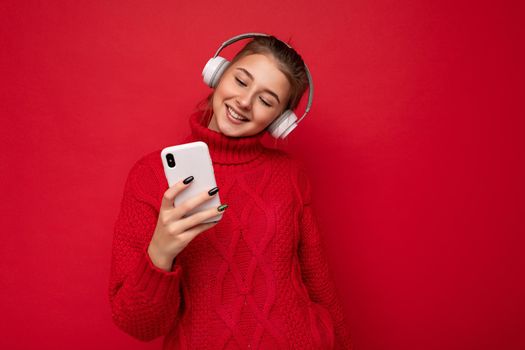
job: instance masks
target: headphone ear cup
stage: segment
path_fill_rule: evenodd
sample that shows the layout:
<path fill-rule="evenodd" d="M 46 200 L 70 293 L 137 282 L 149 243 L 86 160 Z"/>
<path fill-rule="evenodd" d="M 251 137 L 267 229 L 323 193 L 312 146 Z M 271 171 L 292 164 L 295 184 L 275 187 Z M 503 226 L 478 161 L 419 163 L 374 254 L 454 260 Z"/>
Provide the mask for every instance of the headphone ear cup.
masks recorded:
<path fill-rule="evenodd" d="M 284 139 L 297 125 L 296 122 L 298 118 L 297 118 L 295 114 L 292 110 L 289 109 L 285 111 L 271 123 L 268 127 L 268 132 L 275 138 L 280 138 Z"/>
<path fill-rule="evenodd" d="M 281 139 L 283 139 L 287 137 L 292 131 L 293 130 L 297 127 L 297 123 L 295 122 L 294 122 L 286 129 L 283 132 L 280 136 Z"/>
<path fill-rule="evenodd" d="M 220 78 L 228 66 L 229 66 L 230 62 L 224 58 L 219 56 L 209 59 L 202 72 L 203 80 L 209 87 L 214 88 L 217 84 Z"/>

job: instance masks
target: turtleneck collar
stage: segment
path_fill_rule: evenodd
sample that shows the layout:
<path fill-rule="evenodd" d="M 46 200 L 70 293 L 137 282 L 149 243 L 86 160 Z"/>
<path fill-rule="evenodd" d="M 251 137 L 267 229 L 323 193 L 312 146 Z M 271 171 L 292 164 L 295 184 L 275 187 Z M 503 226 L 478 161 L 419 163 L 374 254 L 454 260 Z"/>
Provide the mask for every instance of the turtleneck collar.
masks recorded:
<path fill-rule="evenodd" d="M 249 162 L 260 156 L 264 149 L 261 140 L 264 135 L 264 131 L 252 136 L 242 137 L 230 137 L 208 128 L 208 122 L 201 111 L 192 114 L 189 119 L 189 123 L 191 131 L 191 135 L 187 135 L 186 142 L 201 141 L 205 142 L 208 146 L 213 163 L 224 164 L 237 164 Z"/>

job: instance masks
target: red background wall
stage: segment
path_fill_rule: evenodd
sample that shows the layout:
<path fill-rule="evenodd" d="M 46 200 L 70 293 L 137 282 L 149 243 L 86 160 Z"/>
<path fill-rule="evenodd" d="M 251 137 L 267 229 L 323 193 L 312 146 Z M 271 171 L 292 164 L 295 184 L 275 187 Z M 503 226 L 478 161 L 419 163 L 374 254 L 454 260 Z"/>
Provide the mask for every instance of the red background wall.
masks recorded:
<path fill-rule="evenodd" d="M 2 320 L 0 343 L 2 349 L 113 347 L 131 349 L 160 349 L 160 339 L 148 345 L 132 339 L 112 325 L 107 295 L 112 229 L 119 207 L 125 178 L 132 164 L 145 153 L 169 144 L 188 130 L 187 117 L 197 101 L 209 92 L 199 76 L 204 65 L 223 41 L 239 33 L 257 30 L 274 34 L 295 46 L 311 69 L 316 86 L 313 110 L 282 147 L 307 162 L 314 184 L 317 209 L 357 349 L 525 349 L 524 215 L 524 80 L 523 9 L 509 2 L 427 1 L 306 1 L 293 3 L 271 0 L 262 2 L 226 1 L 2 1 L 0 14 L 0 77 L 2 224 L 0 243 L 0 296 Z M 243 45 L 239 43 L 224 54 L 229 57 Z"/>

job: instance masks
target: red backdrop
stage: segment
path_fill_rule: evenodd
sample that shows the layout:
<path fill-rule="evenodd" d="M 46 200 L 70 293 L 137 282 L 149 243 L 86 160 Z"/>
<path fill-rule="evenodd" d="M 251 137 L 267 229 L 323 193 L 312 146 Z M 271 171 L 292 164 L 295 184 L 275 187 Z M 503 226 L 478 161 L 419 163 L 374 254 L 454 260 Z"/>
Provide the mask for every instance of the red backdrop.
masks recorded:
<path fill-rule="evenodd" d="M 523 9 L 506 2 L 410 1 L 306 1 L 294 3 L 272 0 L 262 2 L 226 1 L 2 1 L 0 24 L 2 227 L 0 246 L 0 296 L 2 319 L 0 349 L 90 348 L 160 349 L 160 340 L 143 344 L 120 331 L 111 321 L 107 289 L 113 223 L 117 216 L 125 178 L 132 164 L 145 153 L 169 144 L 188 131 L 187 118 L 197 101 L 209 93 L 200 76 L 203 65 L 225 39 L 242 32 L 257 31 L 273 33 L 296 47 L 311 69 L 316 87 L 313 109 L 282 147 L 307 162 L 314 184 L 314 199 L 357 349 L 524 349 L 525 341 L 524 225 L 524 80 Z M 239 43 L 224 52 L 229 57 L 243 45 Z"/>

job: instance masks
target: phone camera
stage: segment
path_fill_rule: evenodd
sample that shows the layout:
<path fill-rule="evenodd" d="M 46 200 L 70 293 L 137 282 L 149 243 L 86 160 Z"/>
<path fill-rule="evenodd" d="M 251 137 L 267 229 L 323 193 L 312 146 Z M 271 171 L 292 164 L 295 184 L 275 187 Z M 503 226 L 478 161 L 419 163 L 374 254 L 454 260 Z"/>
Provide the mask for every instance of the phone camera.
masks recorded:
<path fill-rule="evenodd" d="M 169 153 L 166 156 L 166 160 L 168 165 L 170 168 L 174 168 L 176 164 L 175 161 L 173 154 Z"/>

